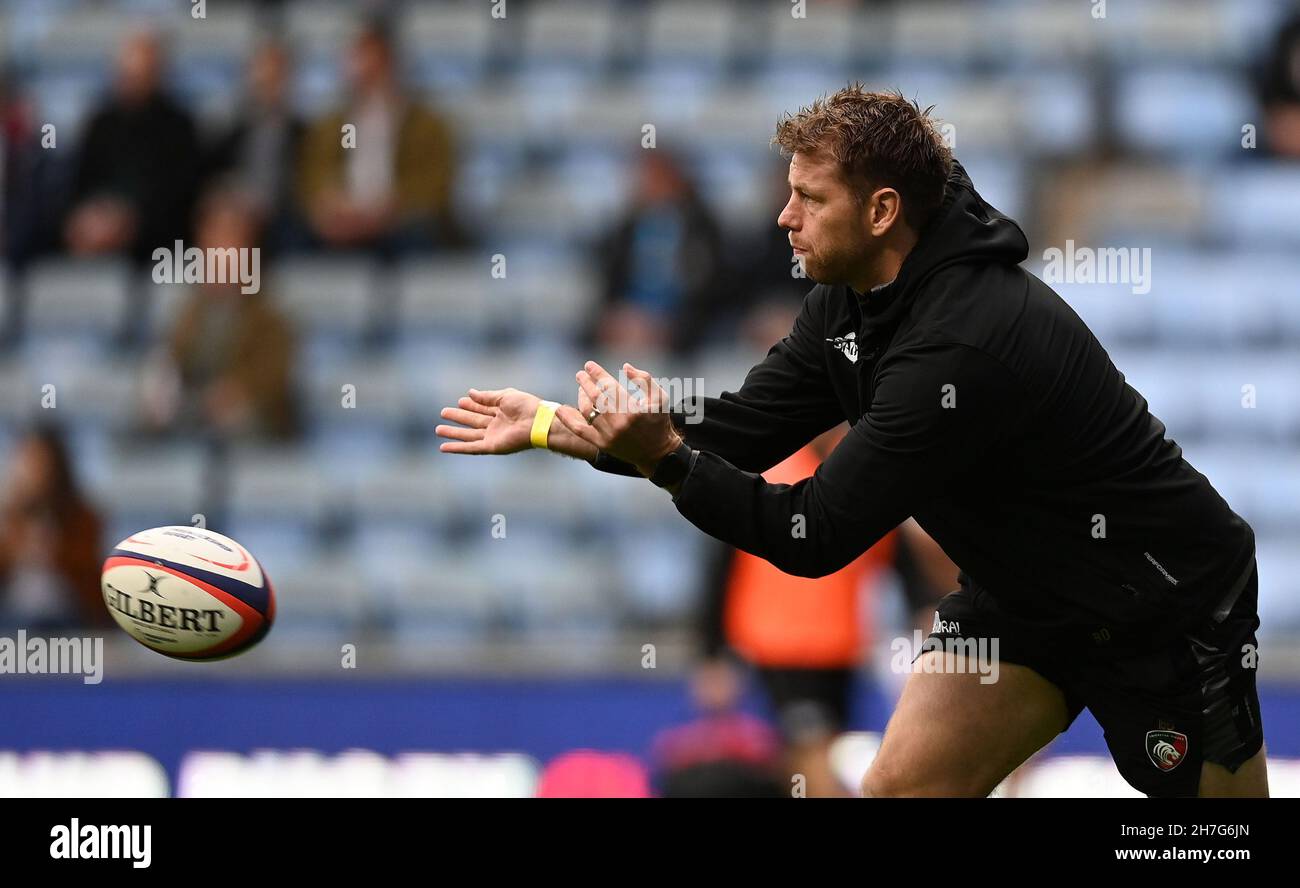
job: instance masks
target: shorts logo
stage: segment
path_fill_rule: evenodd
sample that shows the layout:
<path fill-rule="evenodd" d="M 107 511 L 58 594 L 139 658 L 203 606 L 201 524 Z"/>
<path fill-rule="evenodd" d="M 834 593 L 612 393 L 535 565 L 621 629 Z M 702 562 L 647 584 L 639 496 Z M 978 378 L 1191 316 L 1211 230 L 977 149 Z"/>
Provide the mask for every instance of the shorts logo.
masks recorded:
<path fill-rule="evenodd" d="M 934 615 L 931 633 L 950 633 L 960 634 L 960 630 L 959 621 L 954 620 L 950 621 L 941 620 L 937 610 Z"/>
<path fill-rule="evenodd" d="M 1153 730 L 1146 733 L 1146 751 L 1153 764 L 1162 771 L 1171 771 L 1181 763 L 1187 751 L 1188 739 L 1185 734 L 1170 730 Z"/>

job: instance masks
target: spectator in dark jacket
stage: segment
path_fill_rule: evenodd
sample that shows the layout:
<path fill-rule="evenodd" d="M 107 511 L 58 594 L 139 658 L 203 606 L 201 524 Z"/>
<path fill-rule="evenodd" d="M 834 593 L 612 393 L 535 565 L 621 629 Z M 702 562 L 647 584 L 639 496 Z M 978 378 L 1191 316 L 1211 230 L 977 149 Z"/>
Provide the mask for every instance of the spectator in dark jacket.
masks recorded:
<path fill-rule="evenodd" d="M 64 238 L 71 253 L 85 255 L 124 253 L 145 261 L 155 247 L 170 246 L 175 239 L 185 237 L 197 180 L 199 150 L 194 123 L 188 113 L 163 94 L 160 84 L 163 65 L 162 49 L 157 35 L 143 32 L 127 38 L 119 54 L 113 96 L 90 118 L 78 154 L 71 209 L 65 221 Z"/>
<path fill-rule="evenodd" d="M 246 94 L 239 116 L 215 141 L 208 154 L 205 173 L 210 180 L 218 180 L 223 187 L 237 189 L 245 194 L 266 225 L 268 239 L 276 238 L 279 233 L 296 226 L 289 219 L 293 202 L 293 179 L 296 159 L 304 129 L 302 121 L 297 118 L 288 102 L 287 85 L 291 62 L 287 49 L 281 43 L 269 42 L 257 48 L 249 63 Z M 273 241 L 266 245 L 271 252 L 282 245 Z"/>
<path fill-rule="evenodd" d="M 595 324 L 586 331 L 586 341 L 610 348 L 667 349 L 680 355 L 692 352 L 704 338 L 713 319 L 725 308 L 716 299 L 722 268 L 723 249 L 719 227 L 713 215 L 676 159 L 659 148 L 643 152 L 631 206 L 599 251 L 604 267 L 604 306 Z"/>

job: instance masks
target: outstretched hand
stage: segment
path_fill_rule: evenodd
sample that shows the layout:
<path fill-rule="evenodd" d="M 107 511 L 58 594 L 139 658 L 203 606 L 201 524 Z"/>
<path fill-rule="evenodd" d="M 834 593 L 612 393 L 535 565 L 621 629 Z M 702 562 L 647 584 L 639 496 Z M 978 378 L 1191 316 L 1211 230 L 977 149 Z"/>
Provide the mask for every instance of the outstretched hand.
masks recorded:
<path fill-rule="evenodd" d="M 512 388 L 485 391 L 470 389 L 467 395 L 458 399 L 457 407 L 443 407 L 439 416 L 460 425 L 438 425 L 434 432 L 440 437 L 451 439 L 440 444 L 440 451 L 477 455 L 503 455 L 531 449 L 531 427 L 541 399 L 527 392 Z M 568 433 L 562 423 L 553 421 L 548 440 L 548 449 L 577 458 L 590 460 L 595 458 L 597 451 L 595 447 Z"/>

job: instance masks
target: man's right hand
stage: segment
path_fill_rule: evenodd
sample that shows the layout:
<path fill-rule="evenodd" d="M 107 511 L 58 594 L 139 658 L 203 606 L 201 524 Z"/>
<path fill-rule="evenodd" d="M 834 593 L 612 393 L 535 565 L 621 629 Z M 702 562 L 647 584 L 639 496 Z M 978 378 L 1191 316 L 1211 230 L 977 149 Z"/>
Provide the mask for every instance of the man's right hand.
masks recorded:
<path fill-rule="evenodd" d="M 459 399 L 457 408 L 444 407 L 439 416 L 461 425 L 438 425 L 435 430 L 436 435 L 452 440 L 440 444 L 440 451 L 478 455 L 503 455 L 531 449 L 531 427 L 541 399 L 534 395 L 512 388 L 484 391 L 470 389 L 468 395 Z M 569 432 L 558 419 L 553 419 L 548 439 L 548 449 L 573 457 L 590 461 L 595 459 L 598 452 L 594 446 Z"/>

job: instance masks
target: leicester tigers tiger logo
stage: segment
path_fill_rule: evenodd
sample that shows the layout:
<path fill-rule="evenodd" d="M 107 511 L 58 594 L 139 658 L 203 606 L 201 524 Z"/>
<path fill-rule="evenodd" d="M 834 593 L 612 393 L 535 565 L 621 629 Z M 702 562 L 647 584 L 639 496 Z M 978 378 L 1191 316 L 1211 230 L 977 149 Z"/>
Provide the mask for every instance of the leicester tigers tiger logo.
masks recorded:
<path fill-rule="evenodd" d="M 1146 751 L 1153 764 L 1162 771 L 1170 771 L 1177 767 L 1186 755 L 1189 740 L 1185 734 L 1170 730 L 1153 730 L 1146 733 Z"/>

